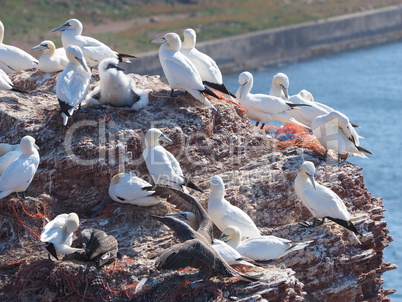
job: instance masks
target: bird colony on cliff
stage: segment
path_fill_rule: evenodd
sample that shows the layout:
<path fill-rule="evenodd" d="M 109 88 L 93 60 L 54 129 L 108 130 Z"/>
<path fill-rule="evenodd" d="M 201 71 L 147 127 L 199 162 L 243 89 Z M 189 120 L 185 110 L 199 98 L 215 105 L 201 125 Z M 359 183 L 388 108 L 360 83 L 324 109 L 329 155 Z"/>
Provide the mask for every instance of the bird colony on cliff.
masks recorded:
<path fill-rule="evenodd" d="M 210 185 L 199 186 L 190 179 L 191 172 L 181 169 L 180 160 L 163 146 L 177 143 L 165 135 L 160 128 L 144 129 L 145 138 L 142 155 L 153 184 L 137 176 L 134 171 L 116 174 L 111 177 L 109 195 L 113 201 L 141 207 L 151 207 L 166 201 L 178 207 L 182 211 L 164 216 L 152 215 L 154 219 L 167 226 L 174 232 L 179 241 L 163 249 L 156 257 L 155 265 L 158 270 L 177 270 L 189 266 L 199 269 L 205 278 L 217 277 L 236 277 L 245 282 L 258 282 L 258 271 L 265 262 L 290 256 L 298 250 L 308 248 L 315 240 L 296 242 L 264 233 L 259 229 L 258 213 L 249 214 L 225 199 L 225 182 L 219 174 L 209 179 Z M 285 74 L 279 73 L 273 78 L 271 90 L 252 94 L 253 76 L 248 70 L 239 74 L 239 90 L 234 94 L 225 86 L 222 74 L 214 59 L 196 49 L 196 32 L 192 29 L 185 29 L 183 43 L 178 34 L 171 32 L 153 40 L 152 43 L 160 43 L 159 52 L 160 63 L 171 90 L 167 104 L 181 98 L 182 93 L 175 95 L 175 90 L 183 90 L 212 112 L 220 111 L 217 99 L 230 100 L 245 108 L 248 118 L 263 130 L 265 124 L 274 121 L 297 124 L 315 135 L 325 149 L 366 158 L 369 151 L 360 146 L 361 139 L 356 130 L 357 125 L 353 124 L 346 115 L 314 100 L 313 95 L 305 89 L 289 97 L 289 80 Z M 62 48 L 57 48 L 51 40 L 42 41 L 31 49 L 42 52 L 38 60 L 19 48 L 3 44 L 4 26 L 0 21 L 0 89 L 23 94 L 30 99 L 30 93 L 15 87 L 7 75 L 26 69 L 36 68 L 45 73 L 58 73 L 55 94 L 52 102 L 59 102 L 62 125 L 69 128 L 73 114 L 80 114 L 81 104 L 96 112 L 98 106 L 111 106 L 135 112 L 146 109 L 150 101 L 148 97 L 151 89 L 140 90 L 131 76 L 124 73 L 124 69 L 118 64 L 125 60 L 135 60 L 135 56 L 119 53 L 96 39 L 82 35 L 83 25 L 78 19 L 71 19 L 51 32 L 61 32 Z M 85 225 L 76 213 L 61 213 L 44 226 L 40 239 L 51 258 L 58 259 L 62 255 L 74 253 L 85 254 L 87 261 L 94 261 L 98 267 L 111 262 L 118 256 L 118 243 L 114 237 L 98 229 L 84 229 L 76 236 L 79 225 Z M 312 162 L 306 161 L 301 166 L 294 183 L 294 192 L 302 203 L 311 213 L 314 222 L 300 222 L 301 227 L 313 227 L 323 224 L 326 219 L 342 226 L 351 236 L 350 244 L 359 244 L 364 234 L 353 222 L 353 218 L 341 198 L 335 192 L 313 179 L 316 168 Z M 40 159 L 34 136 L 24 136 L 9 144 L 5 142 L 0 144 L 0 198 L 4 203 L 6 197 L 13 193 L 25 193 L 40 166 Z M 193 189 L 201 193 L 210 188 L 207 210 L 190 194 Z M 92 68 L 98 68 L 100 80 L 91 92 Z M 245 265 L 247 273 L 236 270 L 232 265 Z M 220 238 L 215 238 L 213 231 L 214 225 L 221 233 Z M 262 135 L 266 135 L 266 131 L 255 128 Z"/>

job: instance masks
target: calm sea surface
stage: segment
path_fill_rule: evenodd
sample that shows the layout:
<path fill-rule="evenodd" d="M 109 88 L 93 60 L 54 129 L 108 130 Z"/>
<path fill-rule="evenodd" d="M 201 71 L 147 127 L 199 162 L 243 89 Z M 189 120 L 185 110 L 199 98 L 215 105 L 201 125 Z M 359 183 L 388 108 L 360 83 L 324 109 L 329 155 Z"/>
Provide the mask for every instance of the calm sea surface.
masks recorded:
<path fill-rule="evenodd" d="M 385 260 L 398 265 L 399 269 L 387 272 L 383 275 L 385 282 L 384 287 L 397 289 L 396 294 L 389 296 L 394 301 L 402 302 L 402 199 L 400 195 L 402 188 L 402 140 L 401 136 L 402 130 L 402 41 L 393 43 L 326 56 L 282 66 L 261 70 L 248 70 L 254 74 L 254 86 L 251 93 L 268 93 L 271 85 L 272 77 L 278 72 L 286 73 L 290 80 L 289 95 L 297 94 L 301 89 L 306 89 L 312 93 L 316 101 L 324 103 L 344 113 L 354 122 L 361 126 L 357 133 L 366 138 L 361 140 L 361 146 L 374 153 L 368 160 L 357 157 L 350 158 L 351 162 L 363 168 L 366 185 L 373 196 L 382 197 L 386 212 L 384 213 L 390 233 L 395 240 L 385 250 Z M 224 81 L 233 94 L 237 90 L 239 73 L 224 75 Z"/>

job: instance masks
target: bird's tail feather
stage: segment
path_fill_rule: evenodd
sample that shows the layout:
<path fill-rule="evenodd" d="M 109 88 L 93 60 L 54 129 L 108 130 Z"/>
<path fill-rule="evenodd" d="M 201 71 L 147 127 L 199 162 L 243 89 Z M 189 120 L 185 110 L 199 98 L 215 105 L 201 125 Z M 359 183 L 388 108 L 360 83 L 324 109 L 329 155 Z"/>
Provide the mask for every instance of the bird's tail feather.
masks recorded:
<path fill-rule="evenodd" d="M 367 153 L 371 155 L 373 155 L 371 152 L 364 148 L 360 146 L 356 146 L 357 149 L 361 152 Z"/>
<path fill-rule="evenodd" d="M 210 82 L 206 81 L 203 81 L 203 84 L 208 86 L 214 89 L 231 96 L 235 98 L 236 98 L 236 96 L 228 90 L 224 83 L 220 84 Z"/>

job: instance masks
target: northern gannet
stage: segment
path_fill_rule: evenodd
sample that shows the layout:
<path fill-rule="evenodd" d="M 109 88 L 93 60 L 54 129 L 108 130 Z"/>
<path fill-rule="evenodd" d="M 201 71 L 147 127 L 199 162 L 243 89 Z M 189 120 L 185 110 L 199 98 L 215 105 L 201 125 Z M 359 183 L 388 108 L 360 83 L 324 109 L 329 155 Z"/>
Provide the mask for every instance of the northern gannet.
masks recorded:
<path fill-rule="evenodd" d="M 18 158 L 11 162 L 0 176 L 0 199 L 5 197 L 14 192 L 18 193 L 23 192 L 27 189 L 31 182 L 37 170 L 39 163 L 40 159 L 38 151 L 37 152 L 38 147 L 35 143 L 35 139 L 30 136 L 24 136 L 21 140 L 20 145 L 21 153 Z"/>
<path fill-rule="evenodd" d="M 38 68 L 40 70 L 43 72 L 57 72 L 63 70 L 67 65 L 69 61 L 66 55 L 66 52 L 64 48 L 56 48 L 54 43 L 49 40 L 44 40 L 40 44 L 36 46 L 31 49 L 32 50 L 43 51 L 39 59 Z"/>
<path fill-rule="evenodd" d="M 80 233 L 74 241 L 78 248 L 82 248 L 85 252 L 86 260 L 91 261 L 95 261 L 98 268 L 113 261 L 117 257 L 118 251 L 118 243 L 115 237 L 101 230 L 93 228 L 89 228 L 81 231 Z"/>
<path fill-rule="evenodd" d="M 251 218 L 244 211 L 237 207 L 231 204 L 224 198 L 225 194 L 225 189 L 223 181 L 220 176 L 213 176 L 210 180 L 212 187 L 209 197 L 208 204 L 208 213 L 214 223 L 222 233 L 226 227 L 231 226 L 236 226 L 240 228 L 244 237 L 255 237 L 261 235 L 259 230 Z"/>
<path fill-rule="evenodd" d="M 163 134 L 159 129 L 152 128 L 147 131 L 145 138 L 145 148 L 143 152 L 143 158 L 144 158 L 149 172 L 154 182 L 160 185 L 167 185 L 180 190 L 185 186 L 202 192 L 202 190 L 184 176 L 182 170 L 178 161 L 172 154 L 159 144 L 159 140 L 163 140 L 167 142 L 173 142 Z"/>
<path fill-rule="evenodd" d="M 349 119 L 343 114 L 337 111 L 332 111 L 332 112 L 316 117 L 312 122 L 311 126 L 314 135 L 325 148 L 334 150 L 339 154 L 346 152 L 353 155 L 359 156 L 366 159 L 368 157 L 361 152 L 364 152 L 372 155 L 372 153 L 360 146 L 359 137 L 354 128 L 349 121 Z"/>
<path fill-rule="evenodd" d="M 195 98 L 210 108 L 216 110 L 215 108 L 205 96 L 206 93 L 216 98 L 219 98 L 216 94 L 203 84 L 201 77 L 193 63 L 184 55 L 180 51 L 182 43 L 179 36 L 175 33 L 166 33 L 163 37 L 152 40 L 152 43 L 162 43 L 159 49 L 159 59 L 168 82 L 171 89 L 171 95 L 173 96 L 174 89 L 182 89 L 187 91 Z"/>
<path fill-rule="evenodd" d="M 276 120 L 286 124 L 291 122 L 302 126 L 308 128 L 307 126 L 297 121 L 291 117 L 288 111 L 293 110 L 298 110 L 298 108 L 292 109 L 295 107 L 307 105 L 298 105 L 287 102 L 278 97 L 264 94 L 250 94 L 253 84 L 253 75 L 249 72 L 244 72 L 239 75 L 238 81 L 240 85 L 236 93 L 236 96 L 240 104 L 246 108 L 249 119 L 257 122 L 256 127 L 261 121 L 261 129 L 264 127 L 265 123 Z"/>
<path fill-rule="evenodd" d="M 148 105 L 148 91 L 137 88 L 134 79 L 123 73 L 124 69 L 118 65 L 118 59 L 112 58 L 106 58 L 100 62 L 98 67 L 100 80 L 98 86 L 96 86 L 94 90 L 88 94 L 86 101 L 92 106 L 98 106 L 101 104 L 107 104 L 118 107 L 130 107 L 134 110 L 139 111 Z"/>
<path fill-rule="evenodd" d="M 121 173 L 114 175 L 111 181 L 109 188 L 109 196 L 115 201 L 121 203 L 125 203 L 140 206 L 151 206 L 160 203 L 162 200 L 156 196 L 154 196 L 154 191 L 146 191 L 142 188 L 151 187 L 151 184 L 142 179 L 138 177 L 133 173 Z"/>
<path fill-rule="evenodd" d="M 47 223 L 41 233 L 40 241 L 46 243 L 45 247 L 49 254 L 53 256 L 54 258 L 58 260 L 57 254 L 69 254 L 78 251 L 83 251 L 79 248 L 72 248 L 71 246 L 73 239 L 73 234 L 78 228 L 80 223 L 78 215 L 75 213 L 68 214 L 61 214 L 55 217 L 54 219 Z"/>
<path fill-rule="evenodd" d="M 193 29 L 189 28 L 183 31 L 184 40 L 180 51 L 182 53 L 191 61 L 197 70 L 204 84 L 223 93 L 227 94 L 233 97 L 237 97 L 229 91 L 223 82 L 222 74 L 219 68 L 214 60 L 210 57 L 204 53 L 200 52 L 195 46 L 196 42 L 196 33 Z"/>
<path fill-rule="evenodd" d="M 78 46 L 71 45 L 67 47 L 66 51 L 69 62 L 57 79 L 56 86 L 56 94 L 60 104 L 62 119 L 63 117 L 63 125 L 66 125 L 69 117 L 73 114 L 75 106 L 80 105 L 85 98 L 89 89 L 90 84 L 91 72 L 87 66 L 81 50 Z"/>
<path fill-rule="evenodd" d="M 348 229 L 354 238 L 360 243 L 359 239 L 356 236 L 356 234 L 361 235 L 354 225 L 351 221 L 351 217 L 343 201 L 338 195 L 328 188 L 320 184 L 316 183 L 314 179 L 315 167 L 313 163 L 309 161 L 305 161 L 302 165 L 294 183 L 294 187 L 296 194 L 314 217 L 313 223 L 305 222 L 301 223 L 303 226 L 310 227 L 323 224 L 325 219 L 326 218 Z"/>
<path fill-rule="evenodd" d="M 289 94 L 288 95 L 289 84 L 289 80 L 286 74 L 282 73 L 278 73 L 273 76 L 270 92 L 269 90 L 269 95 L 275 96 L 280 98 L 284 100 L 288 100 Z"/>
<path fill-rule="evenodd" d="M 256 261 L 267 261 L 280 258 L 291 252 L 302 249 L 313 241 L 299 242 L 293 242 L 289 240 L 274 236 L 265 236 L 251 237 L 241 241 L 242 234 L 239 228 L 234 226 L 228 226 L 222 233 L 220 239 L 238 251 L 242 256 L 250 258 Z"/>
<path fill-rule="evenodd" d="M 4 33 L 4 25 L 0 20 L 0 69 L 4 70 L 8 74 L 13 73 L 19 71 L 37 67 L 39 61 L 23 50 L 14 46 L 8 45 L 3 43 Z"/>
<path fill-rule="evenodd" d="M 75 45 L 80 47 L 87 62 L 88 66 L 93 67 L 97 66 L 103 59 L 108 58 L 115 58 L 121 61 L 128 58 L 135 58 L 135 56 L 119 53 L 113 50 L 109 47 L 103 43 L 91 37 L 81 35 L 83 30 L 83 25 L 79 20 L 75 19 L 70 19 L 62 25 L 52 30 L 54 32 L 61 31 L 62 33 L 61 37 L 63 46 L 66 50 L 69 45 Z"/>

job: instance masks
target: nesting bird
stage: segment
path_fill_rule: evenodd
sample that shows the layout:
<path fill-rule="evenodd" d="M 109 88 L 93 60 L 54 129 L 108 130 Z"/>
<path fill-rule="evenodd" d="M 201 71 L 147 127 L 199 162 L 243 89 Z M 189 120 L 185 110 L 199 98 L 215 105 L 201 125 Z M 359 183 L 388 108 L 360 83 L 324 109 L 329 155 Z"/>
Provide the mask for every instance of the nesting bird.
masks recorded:
<path fill-rule="evenodd" d="M 130 107 L 134 110 L 139 111 L 148 105 L 148 91 L 137 88 L 134 79 L 123 73 L 124 69 L 118 65 L 119 61 L 115 58 L 106 58 L 100 62 L 98 67 L 100 80 L 99 83 L 92 92 L 87 95 L 87 102 L 92 106 L 98 106 L 101 104 L 107 104 L 118 107 Z"/>
<path fill-rule="evenodd" d="M 82 248 L 85 252 L 86 260 L 89 261 L 95 261 L 96 265 L 99 267 L 112 262 L 117 256 L 118 252 L 118 243 L 115 237 L 101 230 L 92 228 L 82 230 L 74 241 L 78 247 Z"/>
<path fill-rule="evenodd" d="M 195 46 L 196 42 L 196 33 L 193 29 L 189 28 L 183 31 L 184 40 L 180 52 L 186 56 L 193 64 L 197 70 L 204 84 L 223 93 L 227 94 L 233 97 L 236 97 L 227 88 L 223 82 L 222 74 L 219 68 L 214 60 L 210 57 L 204 53 L 200 52 Z"/>
<path fill-rule="evenodd" d="M 63 70 L 67 65 L 69 61 L 66 55 L 66 50 L 63 48 L 57 48 L 53 42 L 49 40 L 45 40 L 38 45 L 32 48 L 31 50 L 41 51 L 42 53 L 39 59 L 38 68 L 40 70 L 43 72 L 57 72 Z"/>
<path fill-rule="evenodd" d="M 216 94 L 203 84 L 201 76 L 192 62 L 182 53 L 180 51 L 182 44 L 179 36 L 175 33 L 166 33 L 163 37 L 152 40 L 152 43 L 162 43 L 159 49 L 159 59 L 168 82 L 171 89 L 171 96 L 173 96 L 174 89 L 181 89 L 185 90 L 202 103 L 206 105 L 206 106 L 215 110 L 215 108 L 206 97 L 205 94 L 208 94 L 216 98 L 219 98 Z"/>
<path fill-rule="evenodd" d="M 249 119 L 257 122 L 257 126 L 261 121 L 261 129 L 264 127 L 265 123 L 275 120 L 277 120 L 285 124 L 292 122 L 307 128 L 308 127 L 292 118 L 289 113 L 290 110 L 297 110 L 299 106 L 306 106 L 304 105 L 298 105 L 287 102 L 278 97 L 264 94 L 251 94 L 251 90 L 253 85 L 253 75 L 249 72 L 244 72 L 239 75 L 238 81 L 240 85 L 236 93 L 236 96 L 239 101 L 240 105 L 244 106 L 247 110 L 247 115 Z"/>
<path fill-rule="evenodd" d="M 81 104 L 81 103 L 85 98 L 89 89 L 90 84 L 91 72 L 87 67 L 85 59 L 81 50 L 78 46 L 71 45 L 67 47 L 66 52 L 69 62 L 57 79 L 56 86 L 56 94 L 59 101 L 61 111 L 61 115 L 63 119 L 63 125 L 67 125 L 68 119 L 74 112 L 74 107 Z"/>
<path fill-rule="evenodd" d="M 115 58 L 122 62 L 124 58 L 125 59 L 135 58 L 135 56 L 119 53 L 113 50 L 109 47 L 103 43 L 91 37 L 81 35 L 83 30 L 83 25 L 79 20 L 75 19 L 70 19 L 62 25 L 52 30 L 52 32 L 62 31 L 61 37 L 63 46 L 67 52 L 67 47 L 71 45 L 75 45 L 80 47 L 87 62 L 88 66 L 93 67 L 97 66 L 103 59 L 108 58 Z"/>
<path fill-rule="evenodd" d="M 61 214 L 55 217 L 54 219 L 47 223 L 41 233 L 40 240 L 45 243 L 45 248 L 49 254 L 53 257 L 58 260 L 58 254 L 64 255 L 73 253 L 77 251 L 82 251 L 82 248 L 72 248 L 73 234 L 78 228 L 80 223 L 78 215 L 75 213 L 68 214 Z"/>
<path fill-rule="evenodd" d="M 158 197 L 154 195 L 154 191 L 147 191 L 143 190 L 144 188 L 151 187 L 151 184 L 144 180 L 138 177 L 134 174 L 130 172 L 131 173 L 120 173 L 114 176 L 111 181 L 109 188 L 109 196 L 115 201 L 121 203 L 126 203 L 139 206 L 151 206 L 160 203 L 162 200 Z"/>
<path fill-rule="evenodd" d="M 23 50 L 17 47 L 9 45 L 3 43 L 4 33 L 4 25 L 0 20 L 0 69 L 4 70 L 8 74 L 23 70 L 37 67 L 39 61 Z"/>
<path fill-rule="evenodd" d="M 256 261 L 267 261 L 281 258 L 282 257 L 291 252 L 302 249 L 313 241 L 299 242 L 293 242 L 289 240 L 274 236 L 265 236 L 251 237 L 241 241 L 242 233 L 238 227 L 232 226 L 228 226 L 222 233 L 220 239 L 232 247 L 242 256 L 250 258 Z"/>
<path fill-rule="evenodd" d="M 155 193 L 160 196 L 167 198 L 167 201 L 178 205 L 187 204 L 195 213 L 199 222 L 199 226 L 196 231 L 183 221 L 172 216 L 161 217 L 152 215 L 152 216 L 163 223 L 173 230 L 181 243 L 173 246 L 161 252 L 156 262 L 157 269 L 180 269 L 189 266 L 197 268 L 209 278 L 213 276 L 228 277 L 237 277 L 244 281 L 251 282 L 259 280 L 254 277 L 240 273 L 233 269 L 219 254 L 211 245 L 213 240 L 212 233 L 213 223 L 207 213 L 197 200 L 183 192 L 171 188 L 161 187 L 155 187 Z"/>
<path fill-rule="evenodd" d="M 202 190 L 192 182 L 185 177 L 178 161 L 172 154 L 159 144 L 159 139 L 171 143 L 172 141 L 163 134 L 159 129 L 152 128 L 147 131 L 145 138 L 145 147 L 143 154 L 148 170 L 154 182 L 160 185 L 167 185 L 173 188 L 180 190 L 185 186 L 202 192 Z"/>
<path fill-rule="evenodd" d="M 343 201 L 338 195 L 328 188 L 315 182 L 314 175 L 316 169 L 313 163 L 309 161 L 305 161 L 302 165 L 294 183 L 295 192 L 304 205 L 310 211 L 314 218 L 313 223 L 306 222 L 300 223 L 307 227 L 312 227 L 323 224 L 326 218 L 344 227 L 349 230 L 355 239 L 360 243 L 359 239 L 355 236 L 360 234 L 356 227 L 351 221 L 351 217 Z"/>
<path fill-rule="evenodd" d="M 327 152 L 330 149 L 335 150 L 339 154 L 346 152 L 349 154 L 355 155 L 363 158 L 367 158 L 367 156 L 361 152 L 367 153 L 372 155 L 372 153 L 366 149 L 360 146 L 359 137 L 354 128 L 351 124 L 347 116 L 337 111 L 333 111 L 324 115 L 318 116 L 313 120 L 311 125 L 313 133 L 320 142 L 326 149 Z"/>
<path fill-rule="evenodd" d="M 210 180 L 212 187 L 209 198 L 208 203 L 208 212 L 213 222 L 218 228 L 222 232 L 229 226 L 236 226 L 240 228 L 244 237 L 255 237 L 261 235 L 259 230 L 253 221 L 244 211 L 237 207 L 231 204 L 224 198 L 225 194 L 225 189 L 223 181 L 220 176 L 213 176 Z"/>
<path fill-rule="evenodd" d="M 255 265 L 249 262 L 254 260 L 247 258 L 244 257 L 230 245 L 223 241 L 218 239 L 213 239 L 212 247 L 229 265 L 240 264 L 254 267 Z M 176 213 L 172 214 L 168 214 L 167 216 L 172 216 L 188 224 L 192 229 L 197 230 L 199 227 L 199 223 L 197 218 L 195 214 L 186 210 L 185 212 Z"/>
<path fill-rule="evenodd" d="M 21 153 L 18 158 L 11 162 L 0 176 L 0 199 L 5 197 L 14 192 L 18 193 L 23 192 L 27 189 L 31 182 L 37 170 L 39 163 L 40 159 L 38 151 L 37 152 L 38 147 L 35 143 L 35 139 L 30 136 L 24 136 L 21 140 L 20 145 Z"/>

